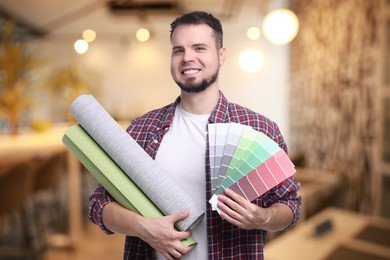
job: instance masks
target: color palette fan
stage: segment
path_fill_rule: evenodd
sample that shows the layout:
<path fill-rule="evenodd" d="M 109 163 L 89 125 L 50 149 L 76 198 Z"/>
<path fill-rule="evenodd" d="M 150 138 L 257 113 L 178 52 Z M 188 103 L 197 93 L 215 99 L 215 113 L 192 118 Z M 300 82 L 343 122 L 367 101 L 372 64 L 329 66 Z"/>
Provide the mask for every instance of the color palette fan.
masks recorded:
<path fill-rule="evenodd" d="M 208 124 L 209 134 L 210 162 L 211 180 L 212 190 L 214 194 L 210 200 L 213 209 L 219 211 L 217 204 L 219 194 L 223 193 L 225 189 L 229 188 L 248 200 L 252 201 L 294 174 L 296 172 L 295 167 L 283 149 L 275 142 L 263 133 L 259 132 L 248 126 L 235 123 Z"/>

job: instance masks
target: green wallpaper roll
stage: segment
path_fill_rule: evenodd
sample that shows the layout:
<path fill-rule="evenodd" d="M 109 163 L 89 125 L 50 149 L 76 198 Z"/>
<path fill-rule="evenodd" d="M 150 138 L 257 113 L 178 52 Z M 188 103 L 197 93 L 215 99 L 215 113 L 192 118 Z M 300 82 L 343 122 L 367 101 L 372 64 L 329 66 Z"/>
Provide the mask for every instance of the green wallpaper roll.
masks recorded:
<path fill-rule="evenodd" d="M 145 217 L 150 218 L 162 217 L 163 214 L 138 187 L 108 155 L 80 125 L 75 125 L 66 130 L 62 140 L 63 142 L 69 149 L 107 191 L 114 197 L 116 201 L 126 208 L 135 212 Z M 181 241 L 183 245 L 188 246 L 196 243 L 192 236 L 189 239 Z"/>
<path fill-rule="evenodd" d="M 110 157 L 130 178 L 147 196 L 158 208 L 165 215 L 171 215 L 185 210 L 189 210 L 189 216 L 186 218 L 175 223 L 175 225 L 180 231 L 190 230 L 196 227 L 203 218 L 205 214 L 202 208 L 196 205 L 188 192 L 179 186 L 171 176 L 145 152 L 143 148 L 118 124 L 92 95 L 81 95 L 73 101 L 70 107 L 70 112 L 83 128 L 93 139 Z"/>

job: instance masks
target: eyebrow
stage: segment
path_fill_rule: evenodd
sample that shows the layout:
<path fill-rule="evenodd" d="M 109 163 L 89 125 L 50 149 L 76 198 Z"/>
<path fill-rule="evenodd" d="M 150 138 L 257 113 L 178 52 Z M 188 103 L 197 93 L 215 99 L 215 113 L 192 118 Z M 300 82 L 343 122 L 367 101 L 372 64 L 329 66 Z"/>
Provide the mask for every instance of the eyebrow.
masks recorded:
<path fill-rule="evenodd" d="M 208 45 L 204 43 L 198 43 L 191 45 L 191 47 L 207 47 Z M 182 45 L 177 45 L 179 46 L 173 46 L 172 49 L 173 50 L 184 48 Z"/>
<path fill-rule="evenodd" d="M 197 44 L 193 44 L 192 47 L 207 47 L 208 45 L 204 43 L 199 43 Z"/>

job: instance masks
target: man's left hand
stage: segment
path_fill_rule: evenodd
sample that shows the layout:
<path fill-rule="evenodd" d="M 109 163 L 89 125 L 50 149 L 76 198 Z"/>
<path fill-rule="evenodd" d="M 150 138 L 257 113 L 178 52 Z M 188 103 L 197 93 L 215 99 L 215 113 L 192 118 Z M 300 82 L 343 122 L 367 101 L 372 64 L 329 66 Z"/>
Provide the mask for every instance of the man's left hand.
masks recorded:
<path fill-rule="evenodd" d="M 230 189 L 226 189 L 224 193 L 218 196 L 219 201 L 218 206 L 221 211 L 220 216 L 227 221 L 232 224 L 240 228 L 248 230 L 258 229 L 265 225 L 267 222 L 268 217 L 267 210 L 260 207 L 250 202 Z"/>

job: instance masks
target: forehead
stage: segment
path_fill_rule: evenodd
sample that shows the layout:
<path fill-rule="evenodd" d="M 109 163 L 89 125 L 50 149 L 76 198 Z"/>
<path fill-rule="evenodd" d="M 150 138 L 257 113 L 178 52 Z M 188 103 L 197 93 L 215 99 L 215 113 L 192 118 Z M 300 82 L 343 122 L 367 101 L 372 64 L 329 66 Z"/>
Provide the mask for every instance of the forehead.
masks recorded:
<path fill-rule="evenodd" d="M 198 24 L 194 25 L 181 25 L 176 28 L 172 35 L 172 45 L 174 46 L 179 45 L 183 45 L 191 43 L 193 44 L 196 43 L 203 43 L 207 44 L 211 42 L 214 42 L 215 40 L 212 28 L 205 24 Z"/>

